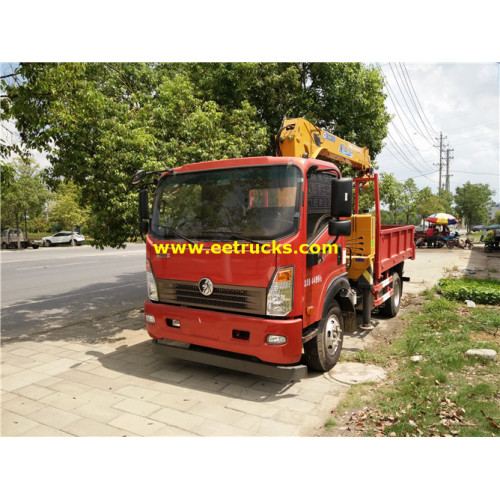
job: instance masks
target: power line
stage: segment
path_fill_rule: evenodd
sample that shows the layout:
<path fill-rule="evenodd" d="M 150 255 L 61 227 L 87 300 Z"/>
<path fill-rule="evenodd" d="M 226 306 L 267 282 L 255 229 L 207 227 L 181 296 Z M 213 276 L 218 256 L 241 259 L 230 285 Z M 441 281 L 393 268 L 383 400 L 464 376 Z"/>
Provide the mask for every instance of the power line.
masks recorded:
<path fill-rule="evenodd" d="M 404 63 L 401 64 L 403 68 L 406 73 L 409 83 L 413 91 L 414 96 L 416 101 L 422 112 L 422 114 L 427 122 L 431 130 L 432 134 L 429 135 L 433 136 L 431 135 L 437 135 L 437 133 L 432 126 L 425 113 L 421 105 L 419 100 L 412 83 L 410 76 Z M 425 124 L 422 119 L 423 124 L 426 125 Z M 428 131 L 427 126 L 426 129 Z M 420 117 L 420 112 L 419 115 Z"/>
<path fill-rule="evenodd" d="M 412 169 L 417 170 L 420 174 L 433 182 L 436 182 L 431 179 L 432 178 L 427 177 L 427 173 L 426 172 L 422 172 L 415 164 L 411 162 L 406 155 L 399 146 L 392 138 L 390 134 L 387 136 L 394 142 L 390 145 L 395 148 L 401 157 Z M 395 159 L 399 161 L 399 160 L 388 148 L 388 150 Z"/>
<path fill-rule="evenodd" d="M 400 108 L 407 119 L 409 120 L 404 110 L 401 106 L 388 82 L 384 74 L 384 79 L 388 93 L 388 95 L 393 105 L 397 115 L 399 118 L 408 138 L 412 145 L 418 153 L 425 165 L 426 161 L 421 155 L 420 150 L 416 146 L 413 141 L 403 121 L 399 115 L 395 100 L 397 101 Z M 395 129 L 396 133 L 397 132 L 406 148 L 409 150 L 401 133 L 396 125 L 394 121 L 390 122 Z M 394 94 L 394 99 L 392 98 Z"/>
<path fill-rule="evenodd" d="M 430 144 L 433 144 L 428 139 L 426 135 L 422 132 L 415 119 L 407 102 L 398 80 L 398 79 L 395 74 L 391 64 L 390 63 L 390 67 L 397 85 L 401 95 L 406 105 L 415 125 L 415 127 L 419 132 L 422 137 Z M 404 115 L 411 124 L 412 121 L 410 119 L 397 99 L 398 98 L 395 98 L 402 111 Z M 390 87 L 389 83 L 388 86 Z M 431 140 L 432 142 L 432 137 Z"/>
<path fill-rule="evenodd" d="M 417 113 L 418 116 L 424 127 L 425 131 L 432 142 L 432 135 L 427 131 L 426 125 L 421 116 L 418 108 L 413 97 L 411 90 L 408 83 L 407 78 L 403 70 L 400 70 L 396 64 L 395 66 L 396 70 L 401 80 L 406 92 L 409 97 L 410 101 L 413 105 L 413 107 Z M 426 138 L 423 132 L 418 125 L 417 121 L 415 119 L 415 124 L 423 137 Z M 411 111 L 405 98 L 404 100 L 408 107 L 411 114 Z M 412 118 L 416 118 L 413 115 L 412 113 Z M 404 98 L 404 94 L 401 92 Z"/>

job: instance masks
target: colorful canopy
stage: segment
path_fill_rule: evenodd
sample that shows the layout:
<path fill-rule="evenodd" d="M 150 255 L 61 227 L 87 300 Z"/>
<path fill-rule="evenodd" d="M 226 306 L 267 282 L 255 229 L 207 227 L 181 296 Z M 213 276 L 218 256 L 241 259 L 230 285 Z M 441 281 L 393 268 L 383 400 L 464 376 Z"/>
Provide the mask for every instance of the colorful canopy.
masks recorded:
<path fill-rule="evenodd" d="M 453 224 L 457 224 L 458 220 L 455 216 L 449 214 L 443 213 L 434 213 L 427 217 L 426 220 L 432 223 L 439 224 L 447 224 L 445 225 Z"/>

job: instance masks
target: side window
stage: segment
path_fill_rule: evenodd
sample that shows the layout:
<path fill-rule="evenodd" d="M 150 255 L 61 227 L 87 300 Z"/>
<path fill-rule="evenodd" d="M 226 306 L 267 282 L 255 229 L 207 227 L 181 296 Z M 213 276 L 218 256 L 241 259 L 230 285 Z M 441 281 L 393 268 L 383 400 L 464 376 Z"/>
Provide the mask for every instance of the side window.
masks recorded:
<path fill-rule="evenodd" d="M 308 242 L 315 238 L 319 232 L 325 228 L 330 218 L 331 208 L 331 182 L 333 177 L 329 174 L 323 173 L 315 173 L 308 179 L 307 202 L 307 238 Z"/>

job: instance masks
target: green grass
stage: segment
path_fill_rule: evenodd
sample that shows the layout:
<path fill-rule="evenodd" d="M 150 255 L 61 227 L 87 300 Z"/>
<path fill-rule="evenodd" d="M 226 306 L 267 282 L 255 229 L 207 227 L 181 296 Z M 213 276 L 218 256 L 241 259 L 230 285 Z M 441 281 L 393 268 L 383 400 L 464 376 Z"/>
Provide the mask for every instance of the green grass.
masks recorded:
<path fill-rule="evenodd" d="M 356 354 L 358 361 L 376 362 L 381 354 L 396 362 L 396 366 L 390 373 L 387 381 L 375 387 L 371 384 L 354 385 L 339 406 L 337 413 L 364 408 L 366 415 L 363 428 L 364 435 L 404 436 L 500 436 L 500 375 L 499 362 L 464 356 L 469 348 L 489 348 L 500 352 L 500 316 L 498 306 L 485 305 L 470 309 L 461 303 L 435 296 L 435 291 L 424 294 L 425 300 L 421 307 L 408 315 L 408 327 L 385 351 L 371 351 Z M 420 362 L 410 360 L 413 355 L 423 356 Z"/>
<path fill-rule="evenodd" d="M 325 425 L 325 429 L 328 431 L 331 431 L 338 423 L 332 418 L 330 418 L 326 421 Z"/>

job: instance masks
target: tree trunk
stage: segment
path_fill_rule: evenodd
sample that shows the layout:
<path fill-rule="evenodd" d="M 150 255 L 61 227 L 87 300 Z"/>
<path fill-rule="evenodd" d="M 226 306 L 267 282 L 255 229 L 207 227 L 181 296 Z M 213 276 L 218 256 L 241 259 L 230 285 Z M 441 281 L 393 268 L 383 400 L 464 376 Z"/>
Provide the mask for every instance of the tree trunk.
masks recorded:
<path fill-rule="evenodd" d="M 27 213 L 28 212 L 24 211 L 24 222 L 25 234 L 25 238 L 28 239 L 27 221 Z"/>
<path fill-rule="evenodd" d="M 16 221 L 17 239 L 17 248 L 20 249 L 21 247 L 20 234 L 20 230 L 19 225 L 20 227 L 19 220 L 19 214 L 16 214 Z"/>

